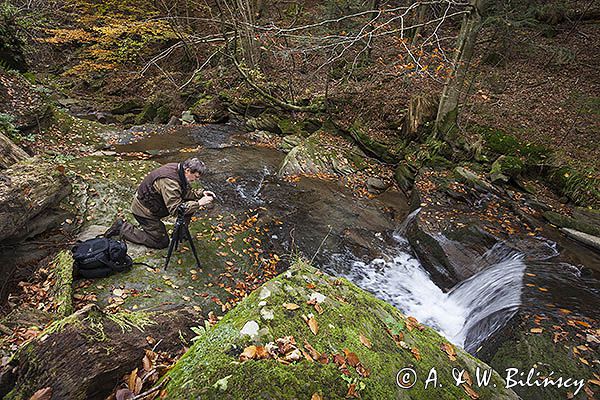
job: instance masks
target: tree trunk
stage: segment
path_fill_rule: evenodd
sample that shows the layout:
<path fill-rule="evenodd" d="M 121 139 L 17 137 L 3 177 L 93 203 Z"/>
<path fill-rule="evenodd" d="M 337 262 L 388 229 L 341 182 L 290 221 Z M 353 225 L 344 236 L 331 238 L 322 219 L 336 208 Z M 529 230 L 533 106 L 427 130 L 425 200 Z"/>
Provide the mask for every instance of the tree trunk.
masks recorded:
<path fill-rule="evenodd" d="M 9 169 L 0 174 L 0 224 L 3 228 L 0 232 L 0 241 L 20 236 L 20 234 L 26 227 L 31 220 L 59 202 L 70 192 L 70 184 L 66 176 L 53 165 L 35 159 L 31 162 L 27 161 L 16 164 Z"/>
<path fill-rule="evenodd" d="M 420 131 L 425 123 L 434 120 L 438 106 L 437 102 L 438 101 L 431 96 L 417 95 L 411 98 L 407 114 L 406 115 L 402 129 L 403 136 L 412 140 L 418 138 Z"/>
<path fill-rule="evenodd" d="M 451 135 L 455 130 L 457 123 L 459 101 L 464 85 L 467 72 L 469 66 L 477 36 L 482 25 L 482 18 L 479 11 L 482 7 L 481 3 L 474 1 L 472 10 L 464 17 L 457 43 L 457 48 L 454 57 L 452 70 L 444 86 L 440 100 L 436 119 L 435 130 L 436 136 L 441 136 L 447 139 L 451 139 Z"/>
<path fill-rule="evenodd" d="M 16 163 L 29 157 L 27 153 L 23 150 L 17 146 L 7 137 L 0 132 L 0 169 L 5 169 Z"/>

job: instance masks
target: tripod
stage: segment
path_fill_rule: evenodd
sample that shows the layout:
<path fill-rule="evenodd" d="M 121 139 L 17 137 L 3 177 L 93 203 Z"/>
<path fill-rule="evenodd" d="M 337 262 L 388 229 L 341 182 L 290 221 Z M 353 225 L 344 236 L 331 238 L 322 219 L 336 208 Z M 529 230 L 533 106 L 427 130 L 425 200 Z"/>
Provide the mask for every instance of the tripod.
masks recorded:
<path fill-rule="evenodd" d="M 186 208 L 184 204 L 181 204 L 177 210 L 177 218 L 173 230 L 172 236 L 169 245 L 168 252 L 166 257 L 165 270 L 167 269 L 171 257 L 174 249 L 177 249 L 180 243 L 184 240 L 188 240 L 197 264 L 197 268 L 201 268 L 200 263 L 193 240 L 192 236 L 189 230 L 188 224 L 189 222 L 185 215 Z"/>

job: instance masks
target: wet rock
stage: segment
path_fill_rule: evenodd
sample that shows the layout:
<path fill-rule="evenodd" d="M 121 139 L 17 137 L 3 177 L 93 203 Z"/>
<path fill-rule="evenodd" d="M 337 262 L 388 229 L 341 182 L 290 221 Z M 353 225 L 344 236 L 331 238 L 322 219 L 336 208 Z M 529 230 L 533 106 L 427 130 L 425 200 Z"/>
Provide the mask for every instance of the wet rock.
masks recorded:
<path fill-rule="evenodd" d="M 572 229 L 591 235 L 600 237 L 600 226 L 594 218 L 594 214 L 591 212 L 586 212 L 581 209 L 571 217 L 570 217 L 551 211 L 547 211 L 543 213 L 544 218 L 553 224 L 559 227 Z"/>
<path fill-rule="evenodd" d="M 267 131 L 261 130 L 257 131 L 255 131 L 248 134 L 249 138 L 261 142 L 267 142 L 273 139 L 274 139 L 275 135 L 272 133 Z"/>
<path fill-rule="evenodd" d="M 567 236 L 599 251 L 600 251 L 600 237 L 595 236 L 572 229 L 566 228 L 559 229 L 567 235 Z"/>
<path fill-rule="evenodd" d="M 418 352 L 421 367 L 427 371 L 432 365 L 439 371 L 451 371 L 453 367 L 466 370 L 474 377 L 476 368 L 487 368 L 483 363 L 456 346 L 456 360 L 451 362 L 440 346 L 448 341 L 429 328 L 405 330 L 407 319 L 399 310 L 348 282 L 319 271 L 299 261 L 288 271 L 265 284 L 285 288 L 272 292 L 268 300 L 274 318 L 261 319 L 260 291 L 256 291 L 242 301 L 211 329 L 198 339 L 183 358 L 169 371 L 166 398 L 244 399 L 265 397 L 282 399 L 309 398 L 315 393 L 327 392 L 327 399 L 345 399 L 348 391 L 348 383 L 340 377 L 340 366 L 333 359 L 345 360 L 349 353 L 356 360 L 346 364 L 349 378 L 361 381 L 367 375 L 364 387 L 360 389 L 361 398 L 370 399 L 402 398 L 406 392 L 399 388 L 395 381 L 398 370 L 415 363 L 414 353 Z M 440 374 L 440 383 L 445 390 L 428 391 L 417 385 L 411 391 L 411 397 L 422 399 L 452 399 L 465 397 L 463 388 L 454 384 L 450 372 Z M 517 399 L 516 395 L 508 389 L 498 374 L 494 372 L 490 384 L 476 389 L 480 398 Z M 261 321 L 266 333 L 257 339 L 246 335 L 240 336 L 240 330 L 253 321 Z M 256 356 L 252 349 L 244 353 L 250 360 L 241 360 L 238 352 L 232 352 L 227 349 L 248 349 L 251 345 L 264 347 L 269 357 Z M 324 312 L 316 313 L 314 306 L 306 303 L 307 298 L 314 298 Z M 296 304 L 300 308 L 293 310 L 287 309 L 284 304 Z M 395 340 L 391 333 L 401 331 L 403 336 Z M 318 292 L 307 292 L 306 285 L 314 286 Z M 285 364 L 273 359 L 273 355 L 286 360 Z M 362 336 L 363 343 L 373 342 L 371 347 L 357 341 Z M 226 383 L 214 385 L 225 377 Z M 183 384 L 193 379 L 194 385 Z"/>

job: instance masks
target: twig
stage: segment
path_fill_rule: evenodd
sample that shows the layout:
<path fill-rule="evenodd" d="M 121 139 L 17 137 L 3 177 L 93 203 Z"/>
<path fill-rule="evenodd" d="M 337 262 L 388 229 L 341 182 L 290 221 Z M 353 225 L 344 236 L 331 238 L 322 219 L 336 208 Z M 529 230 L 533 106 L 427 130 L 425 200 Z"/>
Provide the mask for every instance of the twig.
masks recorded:
<path fill-rule="evenodd" d="M 310 264 L 312 264 L 316 256 L 321 249 L 324 244 L 326 240 L 329 236 L 332 231 L 332 227 L 333 226 L 329 225 L 329 230 L 321 242 L 318 248 L 312 257 L 310 261 Z"/>

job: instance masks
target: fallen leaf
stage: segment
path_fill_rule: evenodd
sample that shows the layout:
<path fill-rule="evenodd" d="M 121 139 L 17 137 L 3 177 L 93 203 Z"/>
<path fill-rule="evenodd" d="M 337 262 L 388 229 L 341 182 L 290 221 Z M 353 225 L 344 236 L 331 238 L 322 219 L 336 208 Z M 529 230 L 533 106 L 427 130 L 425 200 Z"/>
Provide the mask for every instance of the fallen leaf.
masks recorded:
<path fill-rule="evenodd" d="M 360 342 L 366 347 L 370 349 L 372 348 L 372 345 L 369 339 L 367 338 L 362 334 L 360 334 L 359 337 Z"/>
<path fill-rule="evenodd" d="M 413 348 L 412 347 L 411 352 L 417 361 L 419 361 L 421 360 L 421 356 L 419 350 L 417 348 Z"/>
<path fill-rule="evenodd" d="M 52 388 L 50 387 L 46 387 L 35 392 L 30 398 L 30 400 L 50 400 L 52 396 Z"/>
<path fill-rule="evenodd" d="M 356 384 L 353 383 L 349 385 L 347 394 L 346 395 L 347 398 L 350 397 L 360 398 L 357 392 L 356 391 Z"/>
<path fill-rule="evenodd" d="M 461 386 L 463 387 L 463 389 L 467 394 L 470 398 L 474 400 L 479 399 L 479 394 L 472 389 L 471 386 L 467 385 L 463 383 Z"/>
<path fill-rule="evenodd" d="M 290 310 L 295 310 L 300 308 L 300 306 L 296 304 L 292 303 L 284 303 L 283 306 L 285 309 Z"/>
<path fill-rule="evenodd" d="M 138 368 L 136 368 L 130 373 L 128 381 L 128 387 L 132 392 L 135 390 Z"/>
<path fill-rule="evenodd" d="M 317 393 L 313 393 L 311 397 L 311 400 L 323 400 L 323 397 L 319 394 Z"/>
<path fill-rule="evenodd" d="M 257 351 L 257 346 L 252 345 L 247 347 L 246 347 L 240 356 L 240 361 L 244 361 L 248 360 L 253 359 L 256 357 Z"/>
<path fill-rule="evenodd" d="M 343 350 L 347 361 L 350 366 L 355 367 L 360 363 L 360 361 L 355 353 L 349 351 L 349 349 L 345 348 Z"/>
<path fill-rule="evenodd" d="M 305 348 L 309 353 L 312 358 L 316 360 L 319 359 L 319 358 L 321 354 L 306 340 L 304 342 L 304 346 Z"/>
<path fill-rule="evenodd" d="M 456 361 L 456 355 L 454 347 L 451 344 L 447 343 L 443 343 L 441 346 L 442 351 L 443 351 L 447 354 L 450 361 Z"/>
<path fill-rule="evenodd" d="M 543 328 L 539 328 L 540 327 L 536 328 L 531 328 L 530 331 L 531 333 L 538 334 L 543 332 Z"/>
<path fill-rule="evenodd" d="M 303 316 L 304 319 L 313 334 L 313 335 L 317 335 L 318 331 L 318 324 L 314 316 L 310 316 L 310 317 Z"/>

